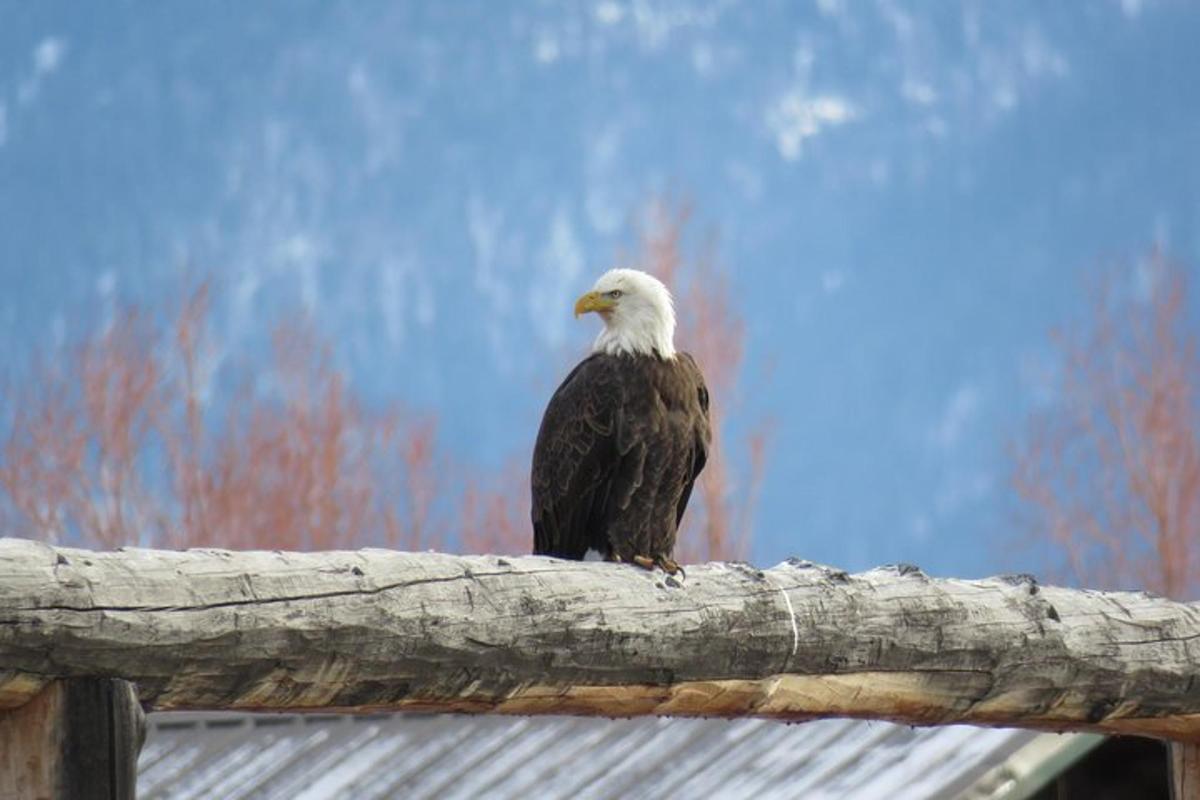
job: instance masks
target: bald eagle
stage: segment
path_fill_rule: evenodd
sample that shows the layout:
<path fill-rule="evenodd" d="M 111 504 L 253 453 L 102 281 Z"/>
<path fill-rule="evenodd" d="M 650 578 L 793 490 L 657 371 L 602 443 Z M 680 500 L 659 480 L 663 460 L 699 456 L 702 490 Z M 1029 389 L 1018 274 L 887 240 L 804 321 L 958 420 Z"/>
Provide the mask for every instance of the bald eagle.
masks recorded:
<path fill-rule="evenodd" d="M 575 304 L 575 316 L 595 311 L 605 324 L 589 355 L 571 371 L 553 395 L 544 414 L 534 450 L 531 476 L 534 553 L 570 559 L 599 558 L 677 573 L 681 570 L 672 557 L 678 529 L 695 481 L 706 462 L 711 436 L 708 394 L 703 377 L 692 356 L 674 349 L 675 316 L 670 292 L 658 279 L 636 269 L 615 269 L 606 273 Z"/>

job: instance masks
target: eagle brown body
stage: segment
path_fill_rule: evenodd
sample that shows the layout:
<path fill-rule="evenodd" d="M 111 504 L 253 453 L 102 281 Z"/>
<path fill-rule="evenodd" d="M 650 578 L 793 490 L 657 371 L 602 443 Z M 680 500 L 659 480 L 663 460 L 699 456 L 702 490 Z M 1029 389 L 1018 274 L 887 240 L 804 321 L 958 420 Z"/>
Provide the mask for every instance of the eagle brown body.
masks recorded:
<path fill-rule="evenodd" d="M 682 352 L 665 359 L 656 354 L 595 352 L 574 368 L 551 398 L 537 437 L 532 466 L 532 515 L 535 553 L 582 560 L 590 549 L 608 560 L 663 566 L 673 573 L 677 568 L 672 559 L 677 531 L 697 476 L 705 465 L 711 434 L 708 411 L 709 399 L 703 378 L 692 356 Z"/>

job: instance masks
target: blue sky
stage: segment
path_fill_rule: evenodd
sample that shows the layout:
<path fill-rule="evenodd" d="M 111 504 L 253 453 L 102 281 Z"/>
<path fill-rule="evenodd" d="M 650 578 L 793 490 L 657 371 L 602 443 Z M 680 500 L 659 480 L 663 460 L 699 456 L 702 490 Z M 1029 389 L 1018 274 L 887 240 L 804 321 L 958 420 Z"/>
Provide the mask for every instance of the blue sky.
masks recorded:
<path fill-rule="evenodd" d="M 600 0 L 585 2 L 80 4 L 0 0 L 0 368 L 15 372 L 33 343 L 55 347 L 83 308 L 101 315 L 117 298 L 150 299 L 177 288 L 183 272 L 216 274 L 224 288 L 218 316 L 225 354 L 258 346 L 261 318 L 275 308 L 307 308 L 337 341 L 339 358 L 365 393 L 439 411 L 447 444 L 462 459 L 492 465 L 528 449 L 565 353 L 580 353 L 596 331 L 569 318 L 570 304 L 629 240 L 629 221 L 649 195 L 664 192 L 690 197 L 701 227 L 713 226 L 749 331 L 744 410 L 775 420 L 753 556 L 760 563 L 795 555 L 857 569 L 895 560 L 962 575 L 1033 566 L 1006 548 L 1012 525 L 1003 448 L 1030 407 L 1053 401 L 1049 329 L 1078 315 L 1086 274 L 1162 246 L 1188 264 L 1200 257 L 1200 49 L 1200 12 L 1186 2 L 1000 2 Z"/>

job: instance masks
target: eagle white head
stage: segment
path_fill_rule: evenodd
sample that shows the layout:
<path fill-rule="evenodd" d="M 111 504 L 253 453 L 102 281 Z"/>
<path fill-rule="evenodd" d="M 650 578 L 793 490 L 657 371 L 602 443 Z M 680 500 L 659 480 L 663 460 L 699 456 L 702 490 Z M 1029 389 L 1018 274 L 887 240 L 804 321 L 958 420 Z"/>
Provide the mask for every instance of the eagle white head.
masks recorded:
<path fill-rule="evenodd" d="M 602 317 L 605 327 L 593 344 L 593 352 L 603 352 L 611 355 L 628 354 L 655 355 L 664 359 L 673 359 L 675 355 L 673 338 L 676 322 L 672 298 L 666 286 L 656 278 L 640 270 L 620 268 L 608 271 L 599 278 L 591 290 L 580 297 L 575 304 L 575 317 L 588 312 L 596 312 Z"/>

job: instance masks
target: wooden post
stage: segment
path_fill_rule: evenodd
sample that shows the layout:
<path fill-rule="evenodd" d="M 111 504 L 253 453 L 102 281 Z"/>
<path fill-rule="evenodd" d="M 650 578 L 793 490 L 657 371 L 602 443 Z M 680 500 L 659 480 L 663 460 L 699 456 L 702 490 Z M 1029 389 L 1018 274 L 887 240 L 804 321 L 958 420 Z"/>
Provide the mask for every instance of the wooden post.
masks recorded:
<path fill-rule="evenodd" d="M 0 800 L 53 800 L 57 798 L 78 798 L 82 800 L 132 800 L 136 795 L 136 762 L 144 736 L 144 720 L 132 684 L 117 679 L 89 678 L 56 681 L 48 684 L 33 700 L 16 709 L 0 713 Z"/>
<path fill-rule="evenodd" d="M 1172 800 L 1200 800 L 1200 745 L 1188 742 L 1172 742 L 1170 746 L 1171 764 L 1170 770 L 1172 790 Z"/>

